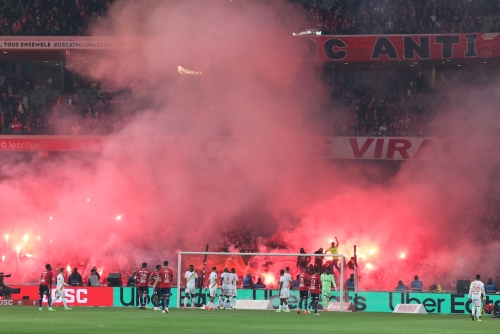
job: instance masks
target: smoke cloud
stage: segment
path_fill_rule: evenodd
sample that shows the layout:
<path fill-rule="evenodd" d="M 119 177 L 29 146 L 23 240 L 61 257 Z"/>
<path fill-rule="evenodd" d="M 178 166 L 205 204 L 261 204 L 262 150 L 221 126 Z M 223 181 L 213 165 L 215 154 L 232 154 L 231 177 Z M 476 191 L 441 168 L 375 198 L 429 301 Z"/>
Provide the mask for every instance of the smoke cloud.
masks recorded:
<path fill-rule="evenodd" d="M 310 254 L 322 246 L 325 250 L 336 235 L 340 242 L 340 252 L 350 257 L 356 244 L 360 258 L 360 287 L 374 289 L 394 288 L 399 278 L 406 282 L 418 273 L 426 286 L 437 283 L 449 288 L 456 279 L 471 277 L 478 272 L 493 276 L 497 269 L 489 256 L 498 252 L 500 245 L 489 234 L 496 229 L 481 222 L 491 209 L 488 201 L 498 180 L 495 165 L 477 161 L 446 163 L 422 163 L 335 162 L 310 158 L 303 137 L 321 134 L 307 122 L 311 101 L 325 101 L 324 88 L 313 70 L 297 57 L 291 32 L 301 10 L 283 1 L 262 2 L 214 1 L 201 6 L 199 1 L 121 1 L 111 7 L 109 23 L 94 27 L 95 35 L 110 34 L 125 42 L 144 36 L 150 46 L 103 54 L 92 52 L 75 55 L 67 59 L 70 70 L 102 83 L 103 89 L 109 91 L 132 90 L 134 98 L 123 110 L 133 115 L 123 130 L 108 139 L 102 155 L 64 155 L 45 158 L 12 156 L 2 167 L 0 231 L 9 235 L 3 246 L 7 256 L 1 270 L 13 272 L 20 281 L 35 281 L 44 263 L 50 262 L 55 267 L 77 267 L 87 273 L 94 264 L 106 274 L 115 271 L 130 272 L 144 260 L 152 265 L 164 260 L 175 261 L 177 251 L 203 251 L 206 244 L 214 244 L 227 229 L 247 229 L 252 235 L 267 237 L 258 245 L 263 252 L 271 245 L 283 252 L 296 252 L 303 246 Z M 495 89 L 479 92 L 468 89 L 467 100 L 457 93 L 452 105 L 461 105 L 463 111 L 452 110 L 459 120 L 450 121 L 451 109 L 436 118 L 436 128 L 445 123 L 461 130 L 459 135 L 488 134 L 498 127 L 498 117 L 493 115 Z M 202 75 L 178 74 L 178 66 L 197 72 Z M 471 110 L 480 113 L 478 117 L 464 118 Z M 480 110 L 474 101 L 483 101 Z"/>

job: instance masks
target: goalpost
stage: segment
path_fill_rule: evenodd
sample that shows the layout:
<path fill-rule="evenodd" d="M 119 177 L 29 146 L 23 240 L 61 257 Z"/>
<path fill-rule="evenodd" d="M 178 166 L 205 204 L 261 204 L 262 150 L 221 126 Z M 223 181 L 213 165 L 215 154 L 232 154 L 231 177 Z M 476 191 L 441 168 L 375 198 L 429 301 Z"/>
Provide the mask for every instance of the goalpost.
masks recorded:
<path fill-rule="evenodd" d="M 331 272 L 335 277 L 337 284 L 338 300 L 339 311 L 343 311 L 344 295 L 344 285 L 345 281 L 344 272 L 344 260 L 345 258 L 343 254 L 320 254 L 274 253 L 240 253 L 218 252 L 186 252 L 182 251 L 178 253 L 177 272 L 177 307 L 181 307 L 181 289 L 184 288 L 184 274 L 188 269 L 189 265 L 193 264 L 195 269 L 199 274 L 199 281 L 203 277 L 203 281 L 197 283 L 197 289 L 200 285 L 204 288 L 213 266 L 217 268 L 218 284 L 220 289 L 220 278 L 224 268 L 235 268 L 239 278 L 237 289 L 242 289 L 242 282 L 249 272 L 254 279 L 253 284 L 255 284 L 258 277 L 262 278 L 262 282 L 266 285 L 265 289 L 257 289 L 265 291 L 264 295 L 268 297 L 278 288 L 279 280 L 279 270 L 289 267 L 293 281 L 300 273 L 300 269 L 297 265 L 297 261 L 298 257 L 310 257 L 308 264 L 314 266 L 321 261 L 323 268 L 326 264 L 331 270 L 333 261 L 337 259 L 337 265 L 340 269 L 340 275 L 335 267 Z M 336 297 L 337 293 L 332 288 L 332 297 Z M 237 300 L 242 300 L 238 294 Z M 321 298 L 318 303 L 321 304 Z"/>

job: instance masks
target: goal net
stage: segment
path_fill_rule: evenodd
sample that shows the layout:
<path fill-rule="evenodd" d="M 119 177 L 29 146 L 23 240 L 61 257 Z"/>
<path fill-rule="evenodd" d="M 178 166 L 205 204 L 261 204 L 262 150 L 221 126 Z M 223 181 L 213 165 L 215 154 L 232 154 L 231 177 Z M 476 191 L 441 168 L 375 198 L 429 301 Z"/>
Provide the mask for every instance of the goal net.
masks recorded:
<path fill-rule="evenodd" d="M 309 268 L 311 275 L 318 267 L 321 275 L 328 267 L 335 278 L 336 284 L 336 290 L 332 289 L 328 305 L 330 310 L 343 311 L 347 309 L 347 296 L 344 296 L 345 283 L 344 270 L 345 257 L 341 254 L 301 254 L 279 253 L 238 253 L 216 252 L 178 252 L 177 281 L 179 285 L 177 292 L 177 308 L 184 304 L 185 274 L 189 269 L 190 265 L 194 266 L 199 278 L 196 282 L 196 290 L 195 306 L 199 307 L 207 303 L 210 295 L 206 289 L 208 278 L 214 266 L 216 269 L 219 288 L 221 275 L 226 267 L 230 272 L 233 267 L 238 276 L 237 291 L 237 301 L 243 300 L 248 301 L 271 301 L 272 308 L 279 308 L 279 294 L 277 290 L 279 286 L 280 271 L 288 267 L 295 287 L 290 293 L 289 304 L 290 309 L 297 309 L 300 301 L 298 285 L 298 277 L 305 267 Z M 319 305 L 323 304 L 321 295 Z M 188 307 L 192 306 L 188 301 Z M 219 289 L 216 296 L 219 296 Z"/>

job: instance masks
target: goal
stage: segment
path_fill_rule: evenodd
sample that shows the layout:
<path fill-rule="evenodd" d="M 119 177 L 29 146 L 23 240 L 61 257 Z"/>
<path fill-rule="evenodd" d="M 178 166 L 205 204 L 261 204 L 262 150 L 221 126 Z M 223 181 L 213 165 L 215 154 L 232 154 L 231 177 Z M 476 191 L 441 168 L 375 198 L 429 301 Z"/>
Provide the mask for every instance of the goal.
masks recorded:
<path fill-rule="evenodd" d="M 196 306 L 200 306 L 206 303 L 208 292 L 203 289 L 207 284 L 208 276 L 215 266 L 220 285 L 220 276 L 224 269 L 235 269 L 239 279 L 237 287 L 237 300 L 270 300 L 276 298 L 279 281 L 279 271 L 289 266 L 293 281 L 301 273 L 298 264 L 298 257 L 311 258 L 307 263 L 308 267 L 319 267 L 323 273 L 326 267 L 332 268 L 333 261 L 337 259 L 337 265 L 340 270 L 334 269 L 334 274 L 337 285 L 337 291 L 332 291 L 330 302 L 336 302 L 335 310 L 345 311 L 347 298 L 344 294 L 344 265 L 345 257 L 341 254 L 305 254 L 283 253 L 239 253 L 217 252 L 178 252 L 177 275 L 178 288 L 177 293 L 177 307 L 180 307 L 184 289 L 184 274 L 192 264 L 198 274 Z M 250 273 L 254 286 L 260 278 L 265 287 L 253 289 L 243 285 L 244 279 Z M 291 293 L 290 303 L 298 302 L 298 291 Z M 295 299 L 292 297 L 296 294 Z"/>

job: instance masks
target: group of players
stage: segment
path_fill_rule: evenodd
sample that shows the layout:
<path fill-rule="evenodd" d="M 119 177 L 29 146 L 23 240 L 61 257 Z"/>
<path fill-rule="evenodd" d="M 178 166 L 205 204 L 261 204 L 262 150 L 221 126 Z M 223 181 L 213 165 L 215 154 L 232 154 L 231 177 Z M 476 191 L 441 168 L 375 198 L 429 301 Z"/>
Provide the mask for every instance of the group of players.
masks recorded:
<path fill-rule="evenodd" d="M 207 310 L 213 310 L 216 308 L 220 309 L 224 309 L 227 307 L 232 310 L 234 310 L 236 306 L 237 287 L 238 281 L 238 276 L 233 267 L 229 273 L 228 268 L 224 268 L 224 272 L 221 274 L 220 287 L 220 294 L 216 306 L 215 301 L 218 284 L 218 279 L 216 271 L 216 267 L 212 267 L 212 271 L 209 276 L 208 280 L 208 284 L 206 288 L 209 290 L 210 299 L 205 308 Z M 186 292 L 188 288 L 188 286 L 186 282 Z M 186 296 L 184 305 L 186 305 Z"/>
<path fill-rule="evenodd" d="M 316 267 L 311 275 L 309 268 L 303 268 L 299 276 L 298 283 L 300 298 L 297 314 L 300 314 L 303 306 L 304 306 L 304 314 L 309 315 L 311 308 L 314 310 L 314 315 L 320 315 L 318 312 L 318 307 L 320 292 L 322 296 L 322 303 L 323 311 L 326 312 L 331 295 L 332 287 L 337 290 L 334 276 L 330 273 L 330 269 L 326 269 L 324 273 L 320 275 L 320 269 Z M 289 266 L 280 271 L 280 281 L 278 289 L 280 296 L 280 303 L 279 308 L 274 312 L 290 312 L 288 305 L 288 299 L 290 294 L 290 290 L 294 289 L 292 277 L 289 273 Z M 310 304 L 307 303 L 310 295 L 311 300 Z"/>
<path fill-rule="evenodd" d="M 52 285 L 53 275 L 52 268 L 50 264 L 46 264 L 45 269 L 42 273 L 39 282 L 39 293 L 40 297 L 39 302 L 39 310 L 42 311 L 42 305 L 44 296 L 47 296 L 48 308 L 49 311 L 56 311 L 52 307 L 52 299 L 50 291 Z M 64 281 L 65 268 L 60 268 L 57 278 L 56 288 L 55 293 L 56 303 L 59 299 L 63 299 L 62 300 L 65 310 L 71 310 L 71 308 L 67 306 L 65 286 L 70 286 Z"/>
<path fill-rule="evenodd" d="M 173 276 L 173 271 L 169 266 L 169 262 L 164 260 L 163 267 L 159 265 L 156 266 L 155 271 L 151 272 L 147 269 L 147 262 L 142 263 L 141 268 L 136 275 L 136 285 L 139 296 L 139 308 L 145 310 L 147 306 L 149 294 L 149 285 L 151 281 L 153 284 L 153 295 L 152 300 L 155 311 L 162 311 L 162 313 L 169 313 L 168 306 L 169 306 Z"/>
<path fill-rule="evenodd" d="M 173 276 L 173 271 L 168 265 L 168 261 L 164 261 L 163 267 L 157 264 L 155 272 L 150 272 L 147 268 L 147 263 L 143 263 L 136 276 L 136 284 L 139 296 L 139 309 L 146 309 L 149 295 L 149 283 L 153 283 L 153 300 L 154 309 L 167 313 L 170 299 Z M 328 268 L 321 276 L 319 268 L 313 269 L 315 273 L 311 273 L 308 267 L 302 269 L 298 281 L 298 286 L 300 297 L 297 313 L 300 314 L 302 308 L 305 314 L 309 314 L 312 307 L 315 315 L 319 315 L 318 310 L 319 297 L 321 292 L 323 311 L 327 311 L 328 305 L 331 295 L 332 287 L 337 291 L 335 279 Z M 238 277 L 233 267 L 230 272 L 225 268 L 220 281 L 221 292 L 216 306 L 215 301 L 218 285 L 216 267 L 212 267 L 212 271 L 209 276 L 207 288 L 210 295 L 210 301 L 203 307 L 207 310 L 222 309 L 226 308 L 228 304 L 230 309 L 234 310 L 236 305 Z M 480 280 L 480 275 L 476 275 L 476 280 L 471 283 L 468 296 L 472 307 L 471 317 L 473 321 L 479 321 L 483 312 L 495 315 L 500 314 L 500 306 L 484 303 L 486 295 L 484 285 Z M 290 312 L 288 305 L 288 299 L 290 295 L 290 290 L 294 289 L 292 277 L 289 272 L 289 266 L 280 271 L 280 279 L 278 289 L 280 296 L 280 304 L 277 312 Z M 52 266 L 48 263 L 41 275 L 39 283 L 39 308 L 41 312 L 44 295 L 47 297 L 48 311 L 55 311 L 52 307 L 51 289 L 53 278 Z M 194 309 L 195 292 L 198 276 L 192 264 L 185 274 L 185 288 L 184 309 L 186 309 L 189 298 L 191 301 L 191 308 Z M 65 268 L 60 268 L 56 283 L 55 296 L 57 302 L 61 298 L 66 311 L 72 309 L 67 306 L 65 286 L 69 285 L 64 281 Z M 309 296 L 311 300 L 308 305 Z"/>

